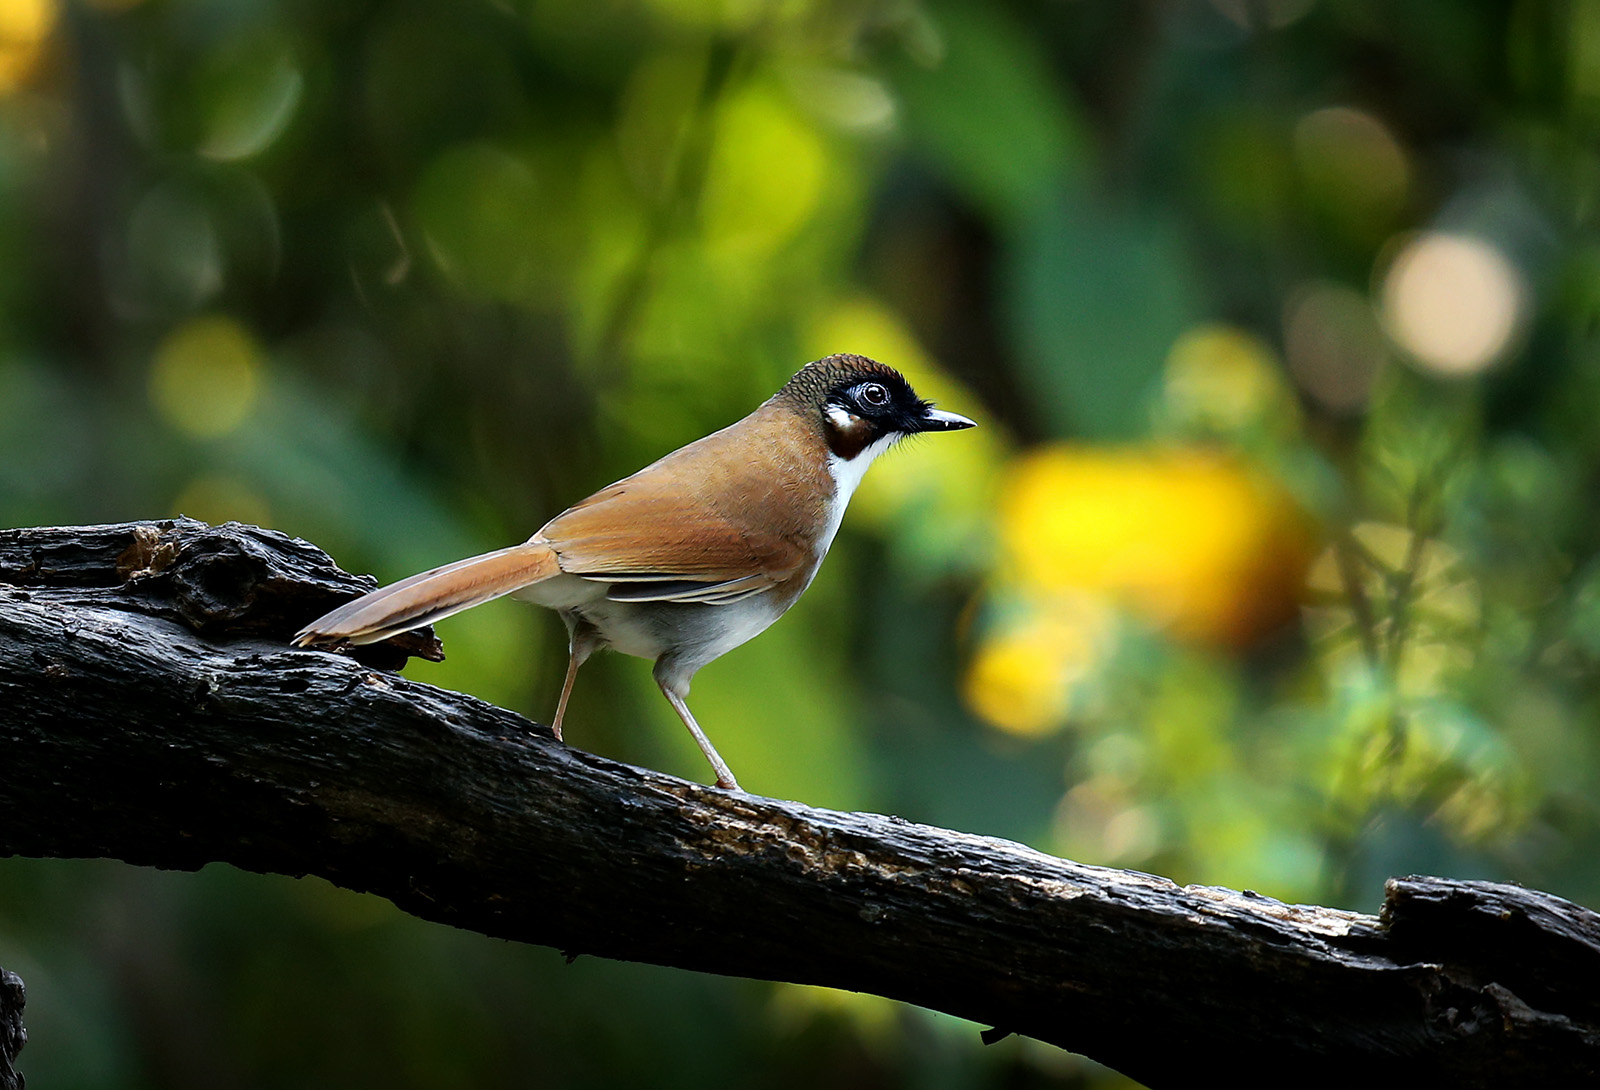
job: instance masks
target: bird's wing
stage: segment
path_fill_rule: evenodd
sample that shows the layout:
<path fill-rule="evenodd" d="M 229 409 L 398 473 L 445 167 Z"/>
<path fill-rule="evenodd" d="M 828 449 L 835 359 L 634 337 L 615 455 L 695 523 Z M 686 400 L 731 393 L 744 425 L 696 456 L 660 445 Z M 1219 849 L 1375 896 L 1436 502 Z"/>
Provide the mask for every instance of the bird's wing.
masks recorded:
<path fill-rule="evenodd" d="M 710 509 L 693 494 L 673 488 L 658 488 L 630 479 L 606 489 L 553 520 L 538 535 L 554 549 L 562 571 L 609 584 L 608 596 L 618 600 L 724 602 L 769 588 L 795 575 L 806 561 L 800 544 L 768 529 L 754 528 L 747 519 Z"/>
<path fill-rule="evenodd" d="M 562 571 L 609 584 L 608 596 L 617 600 L 727 603 L 787 581 L 813 562 L 810 546 L 823 500 L 811 489 L 802 488 L 797 474 L 807 471 L 800 453 L 784 450 L 782 440 L 760 446 L 765 458 L 750 458 L 750 423 L 743 422 L 684 448 L 575 505 L 543 527 L 532 540 L 546 542 L 556 552 Z"/>
<path fill-rule="evenodd" d="M 690 579 L 653 578 L 640 580 L 618 580 L 612 577 L 606 596 L 614 601 L 641 602 L 660 601 L 724 605 L 734 603 L 767 589 L 779 581 L 769 573 L 764 573 L 716 582 Z"/>

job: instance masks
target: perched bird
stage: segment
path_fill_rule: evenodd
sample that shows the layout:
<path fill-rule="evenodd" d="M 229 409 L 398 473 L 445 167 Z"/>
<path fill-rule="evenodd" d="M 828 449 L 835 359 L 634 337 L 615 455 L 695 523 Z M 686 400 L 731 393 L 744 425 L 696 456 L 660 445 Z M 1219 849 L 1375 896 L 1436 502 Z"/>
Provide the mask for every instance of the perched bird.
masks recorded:
<path fill-rule="evenodd" d="M 873 459 L 908 434 L 971 428 L 974 421 L 923 402 L 896 370 L 863 356 L 841 354 L 808 363 L 752 414 L 651 464 L 564 511 L 522 544 L 423 572 L 347 603 L 306 626 L 292 640 L 299 647 L 372 644 L 509 593 L 558 612 L 570 633 L 570 659 L 552 724 L 558 739 L 576 672 L 602 646 L 654 661 L 653 677 L 713 767 L 720 788 L 739 789 L 735 777 L 697 724 L 686 703 L 692 677 L 702 667 L 768 628 L 811 583 L 834 538 L 850 498 Z"/>

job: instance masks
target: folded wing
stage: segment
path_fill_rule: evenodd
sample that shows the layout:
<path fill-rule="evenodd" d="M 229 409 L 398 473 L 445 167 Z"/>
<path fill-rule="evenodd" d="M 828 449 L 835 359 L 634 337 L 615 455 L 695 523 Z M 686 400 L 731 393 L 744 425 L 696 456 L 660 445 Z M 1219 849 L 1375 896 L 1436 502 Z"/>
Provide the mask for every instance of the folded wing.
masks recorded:
<path fill-rule="evenodd" d="M 564 572 L 608 585 L 607 597 L 620 601 L 669 601 L 725 604 L 761 592 L 796 576 L 811 558 L 805 535 L 819 523 L 815 512 L 800 508 L 782 474 L 773 474 L 771 464 L 756 468 L 730 450 L 723 458 L 725 431 L 700 441 L 601 491 L 552 520 L 532 539 L 552 547 Z M 693 455 L 693 474 L 684 472 L 685 455 Z"/>

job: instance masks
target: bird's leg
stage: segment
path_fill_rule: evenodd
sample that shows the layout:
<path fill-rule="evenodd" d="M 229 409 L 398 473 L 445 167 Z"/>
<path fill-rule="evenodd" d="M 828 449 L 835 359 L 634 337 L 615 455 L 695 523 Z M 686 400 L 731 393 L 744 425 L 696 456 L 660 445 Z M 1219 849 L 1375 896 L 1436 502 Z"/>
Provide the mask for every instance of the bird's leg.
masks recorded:
<path fill-rule="evenodd" d="M 552 722 L 550 724 L 557 740 L 563 740 L 562 724 L 570 695 L 580 664 L 580 660 L 576 652 L 572 651 L 569 655 L 569 663 Z"/>
<path fill-rule="evenodd" d="M 676 691 L 678 686 L 670 683 L 658 675 L 656 679 L 659 687 L 681 719 L 716 773 L 718 787 L 738 791 L 742 791 L 729 768 L 699 726 L 687 705 L 683 695 Z"/>
<path fill-rule="evenodd" d="M 569 663 L 551 726 L 557 740 L 563 740 L 562 725 L 567 706 L 579 667 L 586 661 L 598 644 L 598 640 L 591 627 L 580 619 L 574 618 L 568 622 L 569 632 Z"/>

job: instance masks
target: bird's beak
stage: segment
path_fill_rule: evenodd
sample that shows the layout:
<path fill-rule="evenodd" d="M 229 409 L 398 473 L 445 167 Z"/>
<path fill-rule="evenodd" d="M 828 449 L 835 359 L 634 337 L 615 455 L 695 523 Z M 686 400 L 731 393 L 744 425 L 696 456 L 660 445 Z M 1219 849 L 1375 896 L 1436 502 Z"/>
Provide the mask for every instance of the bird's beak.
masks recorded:
<path fill-rule="evenodd" d="M 959 430 L 974 427 L 976 422 L 961 415 L 929 407 L 926 411 L 917 430 L 922 432 Z"/>

